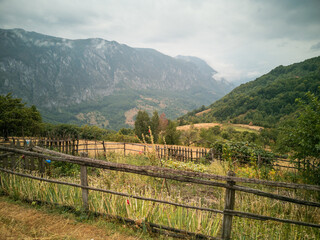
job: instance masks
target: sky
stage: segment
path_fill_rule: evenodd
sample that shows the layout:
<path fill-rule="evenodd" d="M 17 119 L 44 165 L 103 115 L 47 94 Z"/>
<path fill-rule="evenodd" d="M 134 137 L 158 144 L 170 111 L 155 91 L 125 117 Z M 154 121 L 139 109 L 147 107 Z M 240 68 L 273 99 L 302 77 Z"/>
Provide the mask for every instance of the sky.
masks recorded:
<path fill-rule="evenodd" d="M 193 0 L 93 0 L 89 1 L 73 0 L 0 0 L 0 28 L 6 29 L 17 28 L 53 36 L 71 39 L 101 38 L 111 41 L 116 41 L 131 47 L 152 48 L 172 57 L 179 55 L 200 57 L 219 73 L 214 78 L 224 78 L 232 82 L 240 82 L 252 80 L 268 72 L 279 65 L 287 65 L 320 55 L 320 0 Z"/>

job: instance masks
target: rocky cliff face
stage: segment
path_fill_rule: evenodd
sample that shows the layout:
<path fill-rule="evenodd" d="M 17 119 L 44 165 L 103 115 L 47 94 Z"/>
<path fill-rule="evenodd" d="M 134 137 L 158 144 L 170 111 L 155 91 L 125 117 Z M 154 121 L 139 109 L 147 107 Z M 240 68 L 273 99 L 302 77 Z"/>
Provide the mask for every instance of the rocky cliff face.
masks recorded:
<path fill-rule="evenodd" d="M 94 102 L 101 104 L 104 98 L 129 92 L 130 94 L 139 92 L 140 96 L 142 92 L 147 95 L 153 93 L 156 100 L 161 101 L 159 92 L 164 92 L 168 97 L 168 92 L 184 95 L 194 93 L 190 98 L 194 105 L 199 105 L 211 103 L 224 95 L 231 90 L 232 86 L 226 83 L 222 84 L 213 78 L 215 71 L 203 62 L 199 65 L 187 59 L 181 58 L 173 58 L 151 49 L 132 48 L 125 45 L 100 39 L 71 40 L 53 37 L 25 31 L 21 29 L 5 30 L 0 30 L 0 94 L 12 92 L 14 96 L 23 98 L 25 102 L 36 105 L 45 116 L 47 111 L 68 111 L 68 107 L 72 106 L 74 115 L 79 114 L 74 106 L 90 103 L 90 111 L 94 108 Z M 185 106 L 181 106 L 181 111 L 190 110 Z M 198 100 L 197 95 L 201 95 L 201 99 L 208 99 L 208 101 Z M 154 106 L 154 109 L 161 109 L 161 106 Z"/>

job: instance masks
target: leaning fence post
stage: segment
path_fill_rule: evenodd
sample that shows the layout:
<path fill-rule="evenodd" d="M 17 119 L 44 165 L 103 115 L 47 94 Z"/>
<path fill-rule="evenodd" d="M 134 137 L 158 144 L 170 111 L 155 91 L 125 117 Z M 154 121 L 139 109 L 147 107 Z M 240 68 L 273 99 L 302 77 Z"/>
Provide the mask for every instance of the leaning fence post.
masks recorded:
<path fill-rule="evenodd" d="M 232 230 L 232 220 L 233 216 L 226 213 L 225 212 L 223 216 L 222 235 L 222 239 L 230 239 Z M 225 199 L 225 210 L 232 210 L 234 209 L 235 199 L 235 190 L 233 189 L 226 188 Z M 229 171 L 227 175 L 231 177 L 235 176 L 235 173 L 231 171 Z M 233 181 L 227 181 L 228 186 L 232 186 L 236 183 Z"/>
<path fill-rule="evenodd" d="M 106 151 L 105 142 L 103 140 L 102 143 L 104 154 L 105 159 L 106 157 Z"/>
<path fill-rule="evenodd" d="M 80 173 L 81 185 L 86 187 L 88 186 L 87 173 L 87 167 L 85 165 L 81 165 Z M 88 189 L 84 188 L 82 188 L 82 194 L 83 208 L 87 211 L 89 210 L 88 199 Z M 81 152 L 81 157 L 88 157 L 88 153 L 86 152 Z"/>

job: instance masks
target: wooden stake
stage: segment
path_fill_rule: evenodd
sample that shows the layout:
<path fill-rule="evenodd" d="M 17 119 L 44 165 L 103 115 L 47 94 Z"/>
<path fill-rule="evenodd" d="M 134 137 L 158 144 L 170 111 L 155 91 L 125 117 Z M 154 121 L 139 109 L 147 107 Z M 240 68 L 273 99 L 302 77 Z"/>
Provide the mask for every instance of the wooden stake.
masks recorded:
<path fill-rule="evenodd" d="M 224 240 L 230 239 L 232 230 L 232 220 L 233 216 L 228 214 L 224 213 L 223 217 L 222 234 L 222 239 L 226 239 Z M 232 210 L 234 209 L 235 199 L 235 190 L 233 189 L 226 188 L 225 199 L 225 210 Z M 236 183 L 233 181 L 227 181 L 228 186 L 232 186 Z M 229 171 L 228 174 L 228 176 L 233 177 L 235 176 L 235 173 L 231 171 Z"/>
<path fill-rule="evenodd" d="M 87 174 L 87 167 L 85 165 L 81 165 L 80 174 L 81 185 L 85 187 L 89 186 L 88 185 Z M 88 199 L 88 189 L 84 188 L 82 188 L 82 195 L 83 207 L 85 211 L 87 211 L 89 210 Z M 81 157 L 88 157 L 88 154 L 86 152 L 82 152 L 84 153 L 81 153 Z"/>

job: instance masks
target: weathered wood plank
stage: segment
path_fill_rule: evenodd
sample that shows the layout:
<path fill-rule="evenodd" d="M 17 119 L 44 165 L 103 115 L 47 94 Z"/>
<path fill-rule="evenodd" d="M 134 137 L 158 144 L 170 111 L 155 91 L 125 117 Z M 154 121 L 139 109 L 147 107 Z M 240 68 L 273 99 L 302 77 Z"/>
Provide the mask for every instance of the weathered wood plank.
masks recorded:
<path fill-rule="evenodd" d="M 228 214 L 227 212 L 224 212 L 223 218 L 222 229 L 222 239 L 226 239 L 227 240 L 231 238 L 232 226 L 232 220 L 233 216 Z M 232 210 L 234 209 L 235 201 L 235 191 L 234 189 L 226 188 L 225 193 L 225 205 L 224 209 L 227 210 Z M 226 183 L 230 186 L 236 185 L 235 184 L 235 182 L 233 181 L 229 181 Z M 232 172 L 228 172 L 228 176 L 233 177 L 231 176 L 235 176 L 236 175 Z"/>

